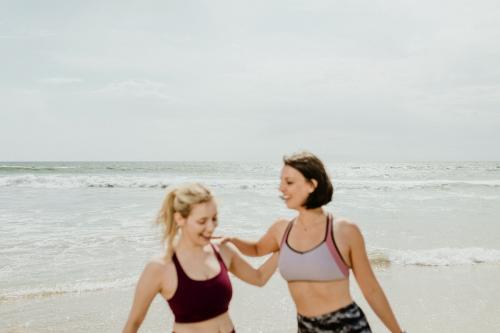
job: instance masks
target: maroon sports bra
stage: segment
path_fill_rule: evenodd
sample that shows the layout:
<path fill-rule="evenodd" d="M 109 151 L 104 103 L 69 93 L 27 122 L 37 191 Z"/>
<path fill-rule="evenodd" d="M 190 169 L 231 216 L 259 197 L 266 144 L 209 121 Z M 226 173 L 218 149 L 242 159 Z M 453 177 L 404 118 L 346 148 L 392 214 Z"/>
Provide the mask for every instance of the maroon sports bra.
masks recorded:
<path fill-rule="evenodd" d="M 220 265 L 220 272 L 212 278 L 205 280 L 193 280 L 186 275 L 174 251 L 172 259 L 176 269 L 178 282 L 176 291 L 173 296 L 168 301 L 170 307 L 175 317 L 175 321 L 179 323 L 189 323 L 207 320 L 227 312 L 230 301 L 232 297 L 232 288 L 227 269 L 217 249 L 211 244 L 215 255 Z"/>

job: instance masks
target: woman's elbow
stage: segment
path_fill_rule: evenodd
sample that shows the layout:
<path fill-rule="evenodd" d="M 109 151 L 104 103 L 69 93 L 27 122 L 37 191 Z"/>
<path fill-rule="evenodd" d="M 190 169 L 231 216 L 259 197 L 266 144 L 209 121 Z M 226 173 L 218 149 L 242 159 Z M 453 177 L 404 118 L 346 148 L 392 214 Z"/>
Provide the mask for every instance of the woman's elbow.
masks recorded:
<path fill-rule="evenodd" d="M 264 255 L 264 254 L 260 248 L 257 244 L 254 244 L 252 247 L 252 251 L 250 256 L 255 257 L 259 257 Z"/>
<path fill-rule="evenodd" d="M 257 287 L 261 287 L 265 286 L 268 280 L 269 279 L 261 279 L 257 281 L 256 285 Z"/>
<path fill-rule="evenodd" d="M 262 278 L 260 278 L 258 286 L 261 287 L 265 286 L 269 281 L 271 278 L 273 274 L 272 272 L 269 274 L 264 275 L 262 272 L 261 277 Z"/>
<path fill-rule="evenodd" d="M 265 278 L 261 272 L 257 272 L 257 277 L 256 275 L 255 279 L 252 284 L 255 286 L 259 287 L 263 287 L 267 282 L 268 279 Z"/>
<path fill-rule="evenodd" d="M 254 282 L 253 285 L 260 288 L 264 286 L 266 286 L 264 285 L 268 282 L 264 280 L 258 280 Z"/>

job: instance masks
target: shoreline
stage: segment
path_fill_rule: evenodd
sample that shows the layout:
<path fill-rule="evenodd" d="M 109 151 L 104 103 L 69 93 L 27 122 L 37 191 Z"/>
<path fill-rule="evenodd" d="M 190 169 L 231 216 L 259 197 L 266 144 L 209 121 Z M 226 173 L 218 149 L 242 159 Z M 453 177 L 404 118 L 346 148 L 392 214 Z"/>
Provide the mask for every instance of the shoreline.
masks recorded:
<path fill-rule="evenodd" d="M 500 278 L 500 264 L 480 264 L 448 267 L 427 267 L 391 265 L 386 267 L 376 267 L 375 272 L 401 325 L 410 332 L 448 332 L 463 333 L 475 331 L 498 331 L 500 327 L 500 308 L 499 304 L 500 290 L 497 286 L 497 282 Z M 0 303 L 0 316 L 6 319 L 0 325 L 0 333 L 47 333 L 72 332 L 76 333 L 91 332 L 112 333 L 122 329 L 131 306 L 134 288 L 119 288 L 114 289 L 4 302 Z M 287 291 L 286 284 L 279 274 L 275 274 L 266 287 L 258 288 L 245 284 L 232 276 L 234 294 L 230 309 L 230 314 L 238 331 L 251 333 L 262 332 L 288 333 L 296 332 L 295 309 Z M 160 297 L 156 297 L 141 328 L 141 332 L 150 333 L 170 330 L 173 318 L 167 303 Z M 366 314 L 374 332 L 388 332 L 367 304 L 355 282 L 351 276 L 351 289 L 353 297 Z"/>

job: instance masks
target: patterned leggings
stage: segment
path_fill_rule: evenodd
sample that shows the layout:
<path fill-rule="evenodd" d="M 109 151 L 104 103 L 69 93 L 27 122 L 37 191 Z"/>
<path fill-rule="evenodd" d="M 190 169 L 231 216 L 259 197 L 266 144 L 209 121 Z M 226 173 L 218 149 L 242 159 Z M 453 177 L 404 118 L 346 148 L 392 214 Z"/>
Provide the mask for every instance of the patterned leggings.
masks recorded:
<path fill-rule="evenodd" d="M 370 333 L 372 332 L 365 316 L 363 312 L 355 302 L 337 310 L 323 315 L 312 317 L 306 317 L 299 314 L 297 315 L 298 323 L 298 333 Z"/>

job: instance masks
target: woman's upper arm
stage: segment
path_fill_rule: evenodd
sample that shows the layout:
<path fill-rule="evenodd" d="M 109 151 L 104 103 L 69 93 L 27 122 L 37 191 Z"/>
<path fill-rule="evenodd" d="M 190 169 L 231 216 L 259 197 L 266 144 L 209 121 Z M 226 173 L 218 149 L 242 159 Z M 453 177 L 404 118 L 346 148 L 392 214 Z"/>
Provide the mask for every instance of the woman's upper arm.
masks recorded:
<path fill-rule="evenodd" d="M 256 246 L 257 252 L 257 256 L 262 256 L 274 252 L 278 251 L 280 247 L 280 239 L 281 239 L 285 229 L 286 229 L 287 221 L 283 219 L 279 219 L 273 224 L 261 238 L 257 241 Z"/>
<path fill-rule="evenodd" d="M 238 252 L 234 247 L 234 245 L 225 243 L 219 246 L 219 250 L 230 272 L 245 282 L 252 283 L 258 273 L 246 260 L 242 258 Z"/>
<path fill-rule="evenodd" d="M 150 305 L 157 293 L 161 292 L 161 278 L 164 268 L 160 263 L 150 262 L 146 266 L 140 277 L 136 287 L 133 304 L 129 316 L 129 322 L 140 323 L 142 322 Z"/>
<path fill-rule="evenodd" d="M 360 288 L 365 295 L 373 291 L 378 288 L 378 284 L 370 263 L 366 250 L 364 239 L 360 230 L 356 224 L 347 221 L 343 227 L 344 235 L 348 237 L 350 251 L 349 253 L 352 269 Z"/>

